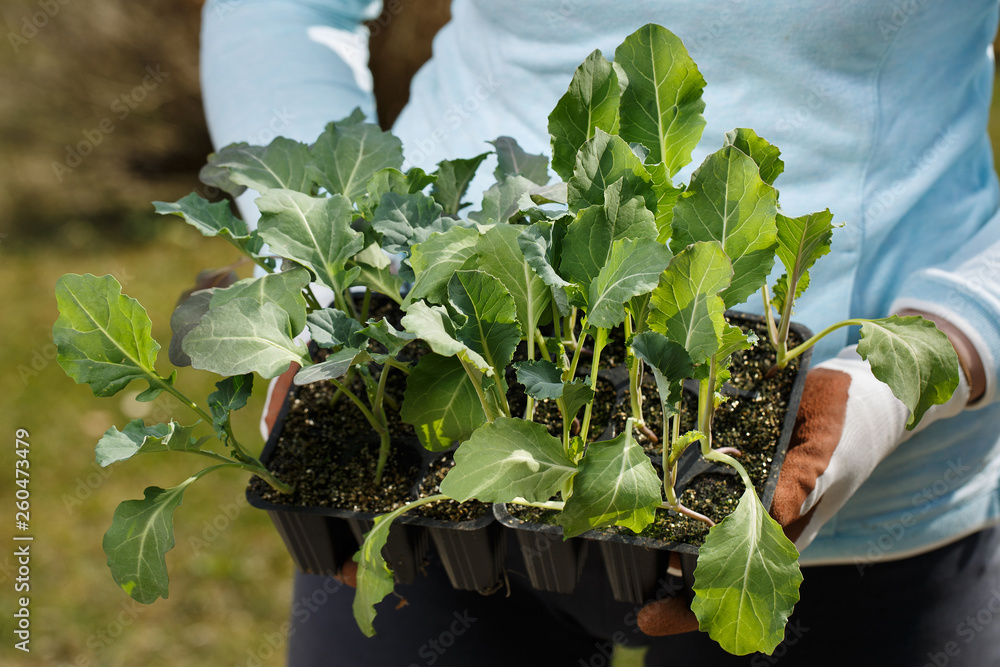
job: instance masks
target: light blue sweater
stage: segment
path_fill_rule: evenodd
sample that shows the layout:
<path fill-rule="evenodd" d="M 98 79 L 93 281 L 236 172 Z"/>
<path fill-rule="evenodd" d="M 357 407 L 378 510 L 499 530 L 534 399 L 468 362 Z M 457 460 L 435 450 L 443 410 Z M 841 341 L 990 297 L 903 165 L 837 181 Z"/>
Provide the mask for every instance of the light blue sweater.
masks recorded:
<path fill-rule="evenodd" d="M 721 143 L 725 131 L 748 126 L 781 148 L 786 170 L 776 183 L 785 213 L 796 216 L 829 206 L 845 227 L 836 231 L 833 251 L 813 269 L 810 289 L 797 308 L 796 319 L 816 330 L 847 317 L 878 317 L 905 306 L 940 314 L 960 327 L 973 341 L 988 370 L 988 393 L 975 409 L 924 430 L 887 458 L 803 554 L 803 563 L 866 562 L 920 553 L 1000 520 L 1000 406 L 996 397 L 1000 364 L 1000 219 L 997 181 L 986 127 L 994 74 L 991 44 L 998 24 L 998 0 L 765 0 L 596 2 L 583 0 L 454 0 L 452 21 L 434 39 L 434 57 L 413 79 L 410 101 L 392 130 L 403 139 L 409 163 L 430 170 L 442 159 L 473 156 L 490 148 L 484 142 L 502 135 L 514 136 L 528 152 L 548 152 L 547 114 L 565 91 L 575 67 L 596 47 L 610 58 L 623 38 L 647 22 L 660 22 L 682 38 L 706 79 L 707 130 L 681 180 Z M 313 141 L 327 122 L 346 116 L 356 105 L 374 118 L 363 21 L 376 15 L 380 4 L 345 0 L 208 0 L 204 8 L 202 74 L 208 125 L 217 148 L 234 141 L 268 142 L 275 134 Z M 813 362 L 829 357 L 852 341 L 845 329 L 819 346 Z M 488 187 L 492 169 L 484 165 L 474 186 Z M 753 299 L 746 309 L 760 312 Z"/>

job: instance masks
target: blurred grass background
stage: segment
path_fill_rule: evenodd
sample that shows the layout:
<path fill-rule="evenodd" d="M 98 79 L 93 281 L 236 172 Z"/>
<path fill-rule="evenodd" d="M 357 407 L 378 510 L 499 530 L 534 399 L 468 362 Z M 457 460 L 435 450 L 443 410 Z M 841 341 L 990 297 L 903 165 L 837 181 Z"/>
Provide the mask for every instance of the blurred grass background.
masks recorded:
<path fill-rule="evenodd" d="M 64 272 L 112 273 L 150 312 L 156 338 L 165 346 L 169 340 L 169 317 L 177 297 L 203 268 L 227 264 L 236 258 L 224 242 L 205 239 L 178 219 L 153 215 L 151 200 L 174 200 L 199 187 L 197 172 L 211 148 L 201 112 L 197 65 L 200 0 L 151 0 L 142 4 L 115 0 L 5 0 L 0 9 L 7 33 L 0 51 L 0 293 L 7 317 L 0 331 L 0 439 L 0 507 L 6 508 L 0 531 L 0 664 L 60 666 L 205 665 L 284 665 L 283 646 L 272 651 L 265 638 L 281 631 L 288 615 L 292 565 L 267 516 L 245 505 L 243 476 L 227 472 L 190 487 L 176 516 L 176 546 L 168 555 L 172 596 L 149 606 L 137 605 L 115 587 L 106 567 L 100 540 L 119 500 L 141 497 L 145 485 L 174 486 L 202 466 L 194 457 L 152 455 L 104 470 L 94 464 L 93 445 L 107 427 L 138 417 L 191 419 L 168 397 L 146 405 L 133 401 L 137 390 L 109 399 L 95 400 L 87 387 L 75 386 L 53 360 L 54 282 Z M 406 80 L 430 54 L 428 37 L 448 16 L 448 0 L 403 0 L 373 24 L 373 67 L 383 122 L 393 119 L 407 97 Z M 13 554 L 13 435 L 19 427 L 31 432 L 31 654 L 12 649 L 15 561 Z M 73 169 L 55 169 L 52 163 L 67 165 L 67 147 L 94 136 L 105 118 L 114 126 Z M 250 405 L 241 413 L 236 429 L 248 441 L 255 441 L 264 385 L 259 382 Z M 216 378 L 187 368 L 179 383 L 192 396 L 205 397 Z M 162 81 L 141 95 L 133 93 L 150 71 L 160 71 Z M 1000 107 L 994 102 L 991 135 L 1000 137 Z"/>

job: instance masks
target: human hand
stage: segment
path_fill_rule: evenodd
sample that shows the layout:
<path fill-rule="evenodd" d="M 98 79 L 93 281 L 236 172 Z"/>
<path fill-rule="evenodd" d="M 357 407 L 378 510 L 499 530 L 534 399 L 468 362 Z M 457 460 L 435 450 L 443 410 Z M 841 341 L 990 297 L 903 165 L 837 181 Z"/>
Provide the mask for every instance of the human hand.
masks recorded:
<path fill-rule="evenodd" d="M 959 414 L 970 400 L 970 386 L 966 375 L 977 376 L 967 369 L 980 359 L 970 359 L 957 344 L 962 363 L 959 385 L 949 402 L 931 407 L 913 431 L 904 429 L 909 417 L 909 409 L 894 396 L 888 386 L 876 379 L 854 346 L 846 348 L 836 357 L 815 367 L 807 377 L 792 437 L 775 492 L 771 513 L 800 551 L 810 544 L 823 524 L 836 513 L 871 474 L 875 467 L 899 445 L 933 422 Z M 640 630 L 653 637 L 697 630 L 698 624 L 684 597 L 675 597 L 647 604 L 640 612 L 638 619 Z M 972 398 L 977 398 L 981 391 L 973 391 Z"/>
<path fill-rule="evenodd" d="M 800 552 L 811 543 L 822 526 L 839 510 L 870 475 L 876 466 L 900 444 L 935 421 L 956 415 L 962 411 L 969 400 L 970 388 L 963 371 L 958 388 L 948 402 L 930 408 L 912 432 L 905 429 L 909 416 L 909 409 L 893 395 L 889 387 L 874 377 L 869 366 L 851 345 L 836 357 L 818 365 L 808 374 L 792 437 L 775 492 L 771 513 Z"/>

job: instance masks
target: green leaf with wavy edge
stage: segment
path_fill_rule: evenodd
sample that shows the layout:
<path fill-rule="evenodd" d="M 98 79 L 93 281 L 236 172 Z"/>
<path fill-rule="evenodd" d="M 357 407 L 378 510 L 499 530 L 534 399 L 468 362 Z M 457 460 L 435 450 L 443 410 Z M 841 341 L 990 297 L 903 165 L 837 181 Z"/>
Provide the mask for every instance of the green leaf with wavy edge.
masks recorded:
<path fill-rule="evenodd" d="M 757 165 L 761 179 L 769 185 L 773 185 L 776 178 L 783 172 L 784 164 L 780 157 L 780 150 L 766 140 L 758 136 L 754 130 L 745 128 L 737 128 L 725 133 L 725 145 L 732 145 L 751 158 Z"/>
<path fill-rule="evenodd" d="M 918 316 L 900 317 L 896 315 L 886 318 L 865 321 L 861 327 L 861 338 L 857 347 L 858 354 L 868 361 L 875 377 L 889 386 L 895 396 L 907 406 L 911 413 L 906 428 L 912 430 L 931 406 L 948 402 L 958 385 L 960 369 L 957 353 L 946 335 L 931 322 Z"/>
<path fill-rule="evenodd" d="M 564 537 L 570 538 L 594 528 L 616 525 L 623 526 L 638 534 L 655 519 L 655 511 L 662 503 L 661 482 L 648 457 L 631 436 L 633 419 L 629 419 L 622 433 L 611 440 L 590 443 L 573 479 L 572 492 L 558 518 L 558 523 L 564 527 Z"/>
<path fill-rule="evenodd" d="M 595 129 L 599 128 L 609 134 L 618 134 L 620 86 L 615 69 L 599 50 L 595 50 L 577 68 L 567 90 L 548 117 L 548 130 L 551 138 L 552 154 L 552 168 L 565 181 L 572 177 L 578 151 L 593 135 Z"/>
<path fill-rule="evenodd" d="M 351 263 L 358 268 L 359 272 L 352 286 L 362 286 L 367 287 L 376 292 L 387 296 L 397 302 L 402 300 L 401 293 L 405 283 L 402 277 L 392 271 L 392 262 L 377 244 L 373 243 L 363 249 L 351 259 Z"/>
<path fill-rule="evenodd" d="M 303 343 L 292 340 L 294 335 L 286 312 L 274 303 L 261 304 L 251 297 L 240 297 L 220 306 L 209 310 L 198 325 L 184 338 L 183 351 L 191 357 L 193 367 L 211 371 L 224 376 L 242 375 L 253 371 L 266 379 L 280 375 L 294 362 L 307 366 L 313 364 Z"/>
<path fill-rule="evenodd" d="M 571 420 L 575 418 L 582 407 L 593 400 L 595 395 L 589 384 L 589 381 L 582 378 L 576 378 L 571 382 L 564 383 L 563 401 L 566 406 L 566 411 L 567 419 Z"/>
<path fill-rule="evenodd" d="M 518 243 L 518 238 L 524 227 L 515 225 L 494 225 L 486 230 L 480 237 L 477 243 L 477 256 L 475 267 L 492 275 L 508 290 L 514 301 L 518 322 L 524 335 L 530 335 L 549 314 L 549 306 L 552 294 L 549 288 L 527 263 Z"/>
<path fill-rule="evenodd" d="M 219 438 L 225 443 L 229 437 L 226 428 L 232 411 L 242 409 L 246 404 L 252 392 L 253 382 L 253 373 L 248 373 L 243 375 L 228 377 L 216 383 L 216 391 L 209 394 L 207 401 L 213 420 L 213 426 Z"/>
<path fill-rule="evenodd" d="M 253 189 L 262 194 L 271 189 L 286 189 L 311 194 L 314 188 L 314 181 L 307 173 L 306 166 L 310 158 L 309 150 L 306 144 L 283 137 L 276 137 L 268 146 L 257 146 L 240 143 L 231 144 L 208 156 L 208 167 L 218 170 L 225 170 L 229 182 Z"/>
<path fill-rule="evenodd" d="M 493 374 L 492 367 L 480 354 L 458 339 L 458 328 L 461 324 L 454 322 L 445 307 L 429 305 L 423 302 L 414 302 L 409 308 L 406 315 L 402 319 L 402 324 L 407 332 L 413 334 L 428 344 L 435 353 L 448 357 L 457 356 L 476 367 L 480 371 L 488 376 Z"/>
<path fill-rule="evenodd" d="M 520 147 L 515 139 L 506 136 L 502 136 L 491 142 L 494 147 L 498 161 L 498 165 L 493 174 L 499 182 L 506 176 L 521 176 L 540 186 L 546 185 L 550 179 L 548 171 L 548 158 L 545 154 L 536 155 L 527 153 Z"/>
<path fill-rule="evenodd" d="M 770 298 L 771 305 L 780 313 L 785 312 L 788 286 L 789 282 L 787 273 L 783 273 L 775 284 L 771 293 Z M 807 290 L 810 283 L 810 275 L 807 270 L 801 276 L 796 285 L 794 297 L 797 300 Z M 789 313 L 794 313 L 794 305 Z"/>
<path fill-rule="evenodd" d="M 310 149 L 310 158 L 307 168 L 308 175 L 330 193 L 343 195 L 352 201 L 366 194 L 366 187 L 369 180 L 376 172 L 388 168 L 400 169 L 403 162 L 402 142 L 389 132 L 383 132 L 378 125 L 363 122 L 364 115 L 356 108 L 350 117 L 329 124 Z"/>
<path fill-rule="evenodd" d="M 416 277 L 403 302 L 403 309 L 407 310 L 413 302 L 423 299 L 442 305 L 447 299 L 447 284 L 454 272 L 470 265 L 477 252 L 477 245 L 481 234 L 476 229 L 461 227 L 453 227 L 445 232 L 431 235 L 427 240 L 413 247 L 410 262 Z"/>
<path fill-rule="evenodd" d="M 59 316 L 53 326 L 53 340 L 57 347 L 57 362 L 76 383 L 88 383 L 96 397 L 113 396 L 135 379 L 146 380 L 150 387 L 140 395 L 141 400 L 152 400 L 172 382 L 172 378 L 161 378 L 154 369 L 159 344 L 151 336 L 151 322 L 145 310 L 136 300 L 122 294 L 120 284 L 110 275 L 99 277 L 92 275 L 65 274 L 57 281 L 55 292 Z"/>
<path fill-rule="evenodd" d="M 451 302 L 467 319 L 456 331 L 458 338 L 482 356 L 488 364 L 501 373 L 509 363 L 521 338 L 521 333 L 516 320 L 516 310 L 513 298 L 502 283 L 491 275 L 482 271 L 463 270 L 455 273 L 449 283 L 449 297 Z"/>
<path fill-rule="evenodd" d="M 494 422 L 485 424 L 476 430 L 454 453 L 455 465 L 441 484 L 441 493 L 462 502 L 474 497 L 483 502 L 509 502 L 519 496 L 531 502 L 545 502 L 556 494 L 577 471 L 576 465 L 565 456 L 561 442 L 549 434 L 545 426 L 534 422 L 499 416 Z"/>
<path fill-rule="evenodd" d="M 320 381 L 339 378 L 346 374 L 350 367 L 356 364 L 372 360 L 371 356 L 363 349 L 346 347 L 331 354 L 322 362 L 303 367 L 295 375 L 293 379 L 294 384 L 300 386 Z"/>
<path fill-rule="evenodd" d="M 561 245 L 566 232 L 568 216 L 554 221 L 540 221 L 523 228 L 517 239 L 518 245 L 526 262 L 544 283 L 554 288 L 560 288 L 570 284 L 557 273 L 554 267 L 558 265 L 561 254 Z"/>
<path fill-rule="evenodd" d="M 775 190 L 760 179 L 757 166 L 752 159 L 733 146 L 727 146 L 709 156 L 693 174 L 690 185 L 674 207 L 673 232 L 670 246 L 676 252 L 693 243 L 701 241 L 719 241 L 732 262 L 734 274 L 731 284 L 721 295 L 727 306 L 732 307 L 744 301 L 764 285 L 774 263 L 777 232 L 775 220 L 777 199 Z"/>
<path fill-rule="evenodd" d="M 315 275 L 318 281 L 341 295 L 357 276 L 359 268 L 347 268 L 348 260 L 363 249 L 364 236 L 350 227 L 355 214 L 351 202 L 343 196 L 313 197 L 289 190 L 272 190 L 255 201 L 262 214 L 258 226 L 260 235 L 270 246 L 273 252 L 304 265 Z"/>
<path fill-rule="evenodd" d="M 626 38 L 616 50 L 614 61 L 627 74 L 628 84 L 621 96 L 619 133 L 625 141 L 640 143 L 649 150 L 649 162 L 666 164 L 670 177 L 689 162 L 692 151 L 700 139 L 705 126 L 703 92 L 705 81 L 680 39 L 666 28 L 648 23 Z"/>
<path fill-rule="evenodd" d="M 183 339 L 191 329 L 199 324 L 204 314 L 208 311 L 213 294 L 219 288 L 210 288 L 193 292 L 189 297 L 177 306 L 171 316 L 170 323 L 172 335 L 168 350 L 168 357 L 171 363 L 178 367 L 183 367 L 192 365 L 190 359 L 183 351 L 182 347 Z"/>
<path fill-rule="evenodd" d="M 525 392 L 530 396 L 540 400 L 554 400 L 562 397 L 564 389 L 564 383 L 562 377 L 562 371 L 555 364 L 548 360 L 533 360 L 515 362 L 513 366 L 516 372 L 517 381 L 525 386 Z"/>
<path fill-rule="evenodd" d="M 203 441 L 193 438 L 191 434 L 196 425 L 183 426 L 174 420 L 147 427 L 141 418 L 130 421 L 120 432 L 114 425 L 106 431 L 95 447 L 96 462 L 103 468 L 113 463 L 126 460 L 139 453 L 150 453 L 170 450 L 177 451 L 198 451 Z"/>
<path fill-rule="evenodd" d="M 431 195 L 443 208 L 445 215 L 456 216 L 460 210 L 469 204 L 462 201 L 479 166 L 491 154 L 487 152 L 474 157 L 465 159 L 445 160 L 438 163 L 438 168 L 434 175 L 438 177 L 431 189 Z"/>
<path fill-rule="evenodd" d="M 311 339 L 320 347 L 330 349 L 345 345 L 350 347 L 361 348 L 366 344 L 366 336 L 361 334 L 362 324 L 342 311 L 336 308 L 329 307 L 318 311 L 314 311 L 307 316 L 307 320 Z"/>
<path fill-rule="evenodd" d="M 683 379 L 693 377 L 694 365 L 690 356 L 682 345 L 655 331 L 645 331 L 634 336 L 631 347 L 636 356 L 649 366 L 653 373 L 664 414 L 669 415 L 675 412 L 672 406 L 682 398 Z"/>
<path fill-rule="evenodd" d="M 409 374 L 400 414 L 401 420 L 413 426 L 422 445 L 432 451 L 445 451 L 456 442 L 466 440 L 486 419 L 479 397 L 471 380 L 459 360 L 454 357 L 445 357 L 432 353 L 423 356 Z"/>
<path fill-rule="evenodd" d="M 382 248 L 390 253 L 409 252 L 411 246 L 426 240 L 435 232 L 442 232 L 460 223 L 453 219 L 444 217 L 442 207 L 430 197 L 421 193 L 401 194 L 389 192 L 383 196 L 372 220 L 372 227 L 382 235 Z"/>
<path fill-rule="evenodd" d="M 798 553 L 781 528 L 768 514 L 750 486 L 745 491 L 733 513 L 711 529 L 699 553 L 694 586 L 695 596 L 690 607 L 699 620 L 700 629 L 707 632 L 724 650 L 736 655 L 744 655 L 757 651 L 770 654 L 783 639 L 786 622 L 799 598 L 798 589 L 802 579 L 798 564 Z"/>
<path fill-rule="evenodd" d="M 651 177 L 651 182 L 656 198 L 656 206 L 654 216 L 654 220 L 657 231 L 657 241 L 665 244 L 669 242 L 672 234 L 672 225 L 675 205 L 684 191 L 684 187 L 675 187 L 670 179 L 666 174 L 666 169 L 662 162 L 647 167 Z"/>
<path fill-rule="evenodd" d="M 382 553 L 388 538 L 392 523 L 397 517 L 410 509 L 412 505 L 407 505 L 375 518 L 373 528 L 367 533 L 359 550 L 354 554 L 353 559 L 357 564 L 356 589 L 352 605 L 353 615 L 361 630 L 368 638 L 375 635 L 373 624 L 376 614 L 375 606 L 393 591 L 394 587 L 393 573 L 388 566 Z"/>
<path fill-rule="evenodd" d="M 751 349 L 759 340 L 758 336 L 752 329 L 745 332 L 740 328 L 727 323 L 722 332 L 720 339 L 720 344 L 719 349 L 716 354 L 720 361 L 727 358 L 737 351 Z"/>
<path fill-rule="evenodd" d="M 519 175 L 506 176 L 500 181 L 494 184 L 483 193 L 482 207 L 480 211 L 469 212 L 469 219 L 483 224 L 506 223 L 519 212 L 522 197 L 537 187 L 531 180 Z"/>
<path fill-rule="evenodd" d="M 209 237 L 220 236 L 239 245 L 245 245 L 251 234 L 245 222 L 232 213 L 229 201 L 210 202 L 196 193 L 191 193 L 175 202 L 154 201 L 153 205 L 156 212 L 162 215 L 177 215 L 205 236 Z"/>
<path fill-rule="evenodd" d="M 590 206 L 605 203 L 605 191 L 618 180 L 624 179 L 629 193 L 641 197 L 650 211 L 655 211 L 657 198 L 651 183 L 651 177 L 646 168 L 625 141 L 618 136 L 605 133 L 601 128 L 596 128 L 593 137 L 586 142 L 578 153 L 573 175 L 567 183 L 567 196 L 570 210 L 575 212 Z"/>
<path fill-rule="evenodd" d="M 608 261 L 612 244 L 620 239 L 652 239 L 657 236 L 653 213 L 645 207 L 641 198 L 633 193 L 627 181 L 620 179 L 606 189 L 602 205 L 589 207 L 580 211 L 575 220 L 569 223 L 563 243 L 559 267 L 560 274 L 570 279 L 586 291 Z"/>
<path fill-rule="evenodd" d="M 733 270 L 719 242 L 699 242 L 685 249 L 673 258 L 651 294 L 651 311 L 647 321 L 649 328 L 683 345 L 695 363 L 700 363 L 717 352 L 726 322 L 724 318 L 725 305 L 718 294 L 729 285 Z"/>
<path fill-rule="evenodd" d="M 385 347 L 389 356 L 394 357 L 408 344 L 417 338 L 415 335 L 396 329 L 384 318 L 377 321 L 370 319 L 360 333 L 379 343 Z"/>
<path fill-rule="evenodd" d="M 132 598 L 143 604 L 150 604 L 160 597 L 167 598 L 169 580 L 164 554 L 174 547 L 173 524 L 173 513 L 182 501 L 184 491 L 198 476 L 192 476 L 177 486 L 167 489 L 152 486 L 145 489 L 143 499 L 125 501 L 119 504 L 114 514 L 111 526 L 103 538 L 103 548 L 107 556 L 107 562 L 116 583 Z"/>
<path fill-rule="evenodd" d="M 425 173 L 421 168 L 413 167 L 404 173 L 394 168 L 388 168 L 380 170 L 374 173 L 366 185 L 366 193 L 355 201 L 366 219 L 371 219 L 385 193 L 410 194 L 421 192 L 426 186 L 435 182 L 436 177 Z"/>
<path fill-rule="evenodd" d="M 776 217 L 777 246 L 776 255 L 785 268 L 785 272 L 778 282 L 781 286 L 774 289 L 777 299 L 775 304 L 780 314 L 784 309 L 784 302 L 790 292 L 797 298 L 808 284 L 808 271 L 820 257 L 829 252 L 834 228 L 832 213 L 828 209 L 795 218 L 790 218 L 779 213 Z"/>
<path fill-rule="evenodd" d="M 587 301 L 587 325 L 610 329 L 622 323 L 625 317 L 624 304 L 633 297 L 650 292 L 658 283 L 659 277 L 671 260 L 672 254 L 666 246 L 651 242 L 647 239 L 621 239 L 612 243 L 607 262 L 590 285 Z"/>
<path fill-rule="evenodd" d="M 236 298 L 250 297 L 262 304 L 272 301 L 288 313 L 292 330 L 299 334 L 306 326 L 306 303 L 303 292 L 310 281 L 310 274 L 306 269 L 298 267 L 289 271 L 267 274 L 257 278 L 243 279 L 226 288 L 214 290 L 211 299 L 209 308 L 215 308 Z"/>

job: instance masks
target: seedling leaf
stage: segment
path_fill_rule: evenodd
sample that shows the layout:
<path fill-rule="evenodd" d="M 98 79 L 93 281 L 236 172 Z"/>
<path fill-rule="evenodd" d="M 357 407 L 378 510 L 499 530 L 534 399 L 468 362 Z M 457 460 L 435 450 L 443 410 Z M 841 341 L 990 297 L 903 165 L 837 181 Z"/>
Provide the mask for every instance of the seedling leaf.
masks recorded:
<path fill-rule="evenodd" d="M 577 153 L 587 140 L 593 136 L 595 128 L 599 128 L 609 134 L 618 134 L 620 87 L 616 71 L 599 50 L 594 50 L 576 70 L 567 91 L 560 99 L 548 118 L 548 131 L 551 136 L 552 154 L 552 167 L 562 179 L 569 180 L 573 174 Z"/>
<path fill-rule="evenodd" d="M 211 173 L 218 170 L 224 170 L 230 182 L 253 189 L 262 194 L 271 189 L 286 189 L 311 194 L 314 187 L 314 181 L 307 173 L 306 166 L 310 158 L 308 148 L 305 144 L 283 137 L 277 137 L 267 146 L 252 146 L 245 143 L 239 143 L 228 145 L 216 153 L 209 155 L 207 169 Z M 236 191 L 230 194 L 238 195 L 241 191 Z"/>
<path fill-rule="evenodd" d="M 346 269 L 347 261 L 362 249 L 364 244 L 364 236 L 350 227 L 355 213 L 350 201 L 339 195 L 328 197 L 313 197 L 289 190 L 272 190 L 256 200 L 261 216 L 258 227 L 260 234 L 273 251 L 310 269 L 319 282 L 341 295 L 360 273 L 358 268 Z"/>
<path fill-rule="evenodd" d="M 546 185 L 550 179 L 548 172 L 548 158 L 545 154 L 535 155 L 526 153 L 512 137 L 503 136 L 490 143 L 494 146 L 497 155 L 498 165 L 494 173 L 498 181 L 507 176 L 521 176 L 540 186 Z"/>
<path fill-rule="evenodd" d="M 145 426 L 142 419 L 134 419 L 120 431 L 114 425 L 106 431 L 95 448 L 96 462 L 104 468 L 113 463 L 129 459 L 136 454 L 157 452 L 170 450 L 179 451 L 198 451 L 202 442 L 191 437 L 191 433 L 197 424 L 185 427 L 174 421 L 157 424 L 153 426 Z"/>
<path fill-rule="evenodd" d="M 400 416 L 404 422 L 413 425 L 422 445 L 433 452 L 447 449 L 455 443 L 465 440 L 485 421 L 486 417 L 474 386 L 460 361 L 454 357 L 445 357 L 431 353 L 423 356 L 409 374 Z"/>
<path fill-rule="evenodd" d="M 383 132 L 378 125 L 362 122 L 363 116 L 357 108 L 350 117 L 329 124 L 310 150 L 310 160 L 307 166 L 308 176 L 321 185 L 330 193 L 343 195 L 352 201 L 365 194 L 368 181 L 377 172 L 386 168 L 399 169 L 403 162 L 402 143 L 389 132 Z"/>
<path fill-rule="evenodd" d="M 718 295 L 729 283 L 733 270 L 719 243 L 698 242 L 685 249 L 673 258 L 651 294 L 651 309 L 648 321 L 649 328 L 683 344 L 693 361 L 698 364 L 717 352 L 726 322 L 724 318 L 725 305 Z"/>
<path fill-rule="evenodd" d="M 565 456 L 561 442 L 548 433 L 545 426 L 534 422 L 498 416 L 494 422 L 485 424 L 476 430 L 455 452 L 455 465 L 441 484 L 441 492 L 461 502 L 473 498 L 486 502 L 508 502 L 519 496 L 531 502 L 544 502 L 557 493 L 576 472 L 576 465 Z"/>
<path fill-rule="evenodd" d="M 770 654 L 783 639 L 785 625 L 794 605 L 799 599 L 798 587 L 803 579 L 797 562 L 798 553 L 777 522 L 769 516 L 752 488 L 747 488 L 733 513 L 711 529 L 699 553 L 694 585 L 695 597 L 690 607 L 699 620 L 700 629 L 705 631 L 727 651 L 740 656 L 757 651 Z"/>
<path fill-rule="evenodd" d="M 483 153 L 475 157 L 466 159 L 446 160 L 438 163 L 438 169 L 435 173 L 437 179 L 431 189 L 431 195 L 443 208 L 444 215 L 455 217 L 460 209 L 469 204 L 463 204 L 462 200 L 478 168 L 482 162 L 490 153 Z"/>
<path fill-rule="evenodd" d="M 626 142 L 638 142 L 649 150 L 649 162 L 666 164 L 670 177 L 690 161 L 691 152 L 698 143 L 705 125 L 702 113 L 705 107 L 702 95 L 705 81 L 680 39 L 662 26 L 647 24 L 626 38 L 615 51 L 615 63 L 621 67 L 627 76 L 628 84 L 622 94 L 620 113 L 620 135 Z"/>
<path fill-rule="evenodd" d="M 734 274 L 732 284 L 721 294 L 728 308 L 741 303 L 763 286 L 773 265 L 777 231 L 775 222 L 776 210 L 776 190 L 760 179 L 757 166 L 752 159 L 733 146 L 728 146 L 709 156 L 693 175 L 690 185 L 674 206 L 673 233 L 670 246 L 676 252 L 697 241 L 719 241 L 732 262 Z"/>
<path fill-rule="evenodd" d="M 668 248 L 658 243 L 652 243 L 647 239 L 621 239 L 613 242 L 606 263 L 590 286 L 587 302 L 587 320 L 590 325 L 609 329 L 621 324 L 625 316 L 624 303 L 633 297 L 650 291 L 656 286 L 660 275 L 669 263 L 672 255 Z"/>
<path fill-rule="evenodd" d="M 145 400 L 151 400 L 170 383 L 171 379 L 161 378 L 153 368 L 160 345 L 151 336 L 151 322 L 145 310 L 136 300 L 122 294 L 120 284 L 110 275 L 103 276 L 66 274 L 57 281 L 55 293 L 60 315 L 53 327 L 53 339 L 57 347 L 57 361 L 67 374 L 78 383 L 87 383 L 97 397 L 112 396 L 136 379 L 147 380 L 150 388 L 143 393 Z"/>
<path fill-rule="evenodd" d="M 868 361 L 875 377 L 889 386 L 895 396 L 904 403 L 911 412 L 907 425 L 907 430 L 912 430 L 931 406 L 948 402 L 958 385 L 960 369 L 957 354 L 948 337 L 931 322 L 917 316 L 906 317 L 892 316 L 888 318 L 866 321 L 861 328 L 861 339 L 857 347 L 858 354 Z"/>
<path fill-rule="evenodd" d="M 192 366 L 227 376 L 256 372 L 264 378 L 272 378 L 286 371 L 292 361 L 305 366 L 312 364 L 304 345 L 292 339 L 293 335 L 287 313 L 274 303 L 261 304 L 250 297 L 239 297 L 207 312 L 199 324 L 184 339 L 183 350 L 192 359 Z"/>
<path fill-rule="evenodd" d="M 116 583 L 132 598 L 143 604 L 150 604 L 159 597 L 168 598 L 168 576 L 164 554 L 174 547 L 173 524 L 173 513 L 182 501 L 183 493 L 189 484 L 198 478 L 193 476 L 176 487 L 165 489 L 153 486 L 145 489 L 143 499 L 123 501 L 115 511 L 111 526 L 104 536 L 103 548 L 108 558 L 107 562 Z"/>
<path fill-rule="evenodd" d="M 593 528 L 615 525 L 627 527 L 637 533 L 654 521 L 656 508 L 662 503 L 661 482 L 648 457 L 632 437 L 631 418 L 623 432 L 611 440 L 590 443 L 574 477 L 572 491 L 558 520 L 564 528 L 564 537 L 571 538 Z"/>
<path fill-rule="evenodd" d="M 456 331 L 458 338 L 482 356 L 492 368 L 502 371 L 510 361 L 522 335 L 516 321 L 516 311 L 513 298 L 501 282 L 489 274 L 482 271 L 461 270 L 455 273 L 449 284 L 449 294 L 451 302 L 467 319 Z"/>

